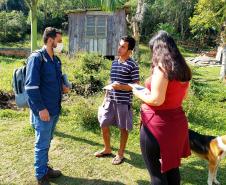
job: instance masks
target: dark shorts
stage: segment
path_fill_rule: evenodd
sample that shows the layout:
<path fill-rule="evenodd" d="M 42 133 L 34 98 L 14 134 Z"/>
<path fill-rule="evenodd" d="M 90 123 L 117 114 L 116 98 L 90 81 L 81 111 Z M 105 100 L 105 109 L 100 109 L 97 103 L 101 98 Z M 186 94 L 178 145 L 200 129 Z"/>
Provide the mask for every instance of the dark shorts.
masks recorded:
<path fill-rule="evenodd" d="M 131 105 L 125 104 L 117 104 L 116 102 L 112 101 L 107 101 L 103 104 L 105 105 L 100 106 L 98 110 L 98 120 L 100 124 L 100 127 L 107 127 L 111 125 L 116 126 L 121 129 L 125 129 L 129 131 L 132 130 L 133 125 L 132 122 L 133 122 L 132 117 L 132 109 Z"/>

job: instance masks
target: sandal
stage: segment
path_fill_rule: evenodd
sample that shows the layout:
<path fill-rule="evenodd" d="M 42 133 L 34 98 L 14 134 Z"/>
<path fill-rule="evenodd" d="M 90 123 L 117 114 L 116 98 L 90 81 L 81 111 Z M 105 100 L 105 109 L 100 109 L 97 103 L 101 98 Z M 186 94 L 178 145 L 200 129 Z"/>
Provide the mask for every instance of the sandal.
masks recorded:
<path fill-rule="evenodd" d="M 107 157 L 112 156 L 112 153 L 104 153 L 104 151 L 97 151 L 99 152 L 95 152 L 94 156 L 95 154 L 95 157 Z"/>
<path fill-rule="evenodd" d="M 125 158 L 123 157 L 119 157 L 121 156 L 117 155 L 113 158 L 112 163 L 114 165 L 118 165 L 124 162 Z"/>

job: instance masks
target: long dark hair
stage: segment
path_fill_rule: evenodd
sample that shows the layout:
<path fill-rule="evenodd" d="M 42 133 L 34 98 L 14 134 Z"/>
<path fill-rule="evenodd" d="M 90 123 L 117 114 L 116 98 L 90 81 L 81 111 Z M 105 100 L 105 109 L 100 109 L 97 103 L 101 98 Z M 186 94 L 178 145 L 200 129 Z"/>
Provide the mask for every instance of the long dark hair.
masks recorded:
<path fill-rule="evenodd" d="M 164 74 L 167 79 L 171 81 L 172 80 L 176 80 L 184 82 L 191 80 L 192 74 L 191 75 L 191 70 L 185 61 L 184 57 L 181 54 L 173 38 L 166 32 L 162 30 L 152 37 L 149 43 L 149 46 L 152 51 L 152 69 L 155 67 L 159 67 L 159 68 Z"/>

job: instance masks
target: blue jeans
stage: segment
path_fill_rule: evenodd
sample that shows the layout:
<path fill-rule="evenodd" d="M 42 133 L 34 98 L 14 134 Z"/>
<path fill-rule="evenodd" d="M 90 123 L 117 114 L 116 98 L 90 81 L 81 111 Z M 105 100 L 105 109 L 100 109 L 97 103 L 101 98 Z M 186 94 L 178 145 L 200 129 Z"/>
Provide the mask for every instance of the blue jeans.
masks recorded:
<path fill-rule="evenodd" d="M 44 175 L 46 175 L 48 168 L 47 169 L 48 159 L 48 153 L 50 146 L 51 141 L 53 137 L 53 133 L 59 118 L 59 115 L 53 116 L 51 116 L 50 121 L 46 122 L 47 121 L 42 121 L 39 116 L 37 116 L 32 113 L 32 121 L 34 126 L 35 132 L 35 151 L 34 149 L 35 157 L 34 167 L 35 169 L 35 175 L 37 179 L 41 179 Z"/>

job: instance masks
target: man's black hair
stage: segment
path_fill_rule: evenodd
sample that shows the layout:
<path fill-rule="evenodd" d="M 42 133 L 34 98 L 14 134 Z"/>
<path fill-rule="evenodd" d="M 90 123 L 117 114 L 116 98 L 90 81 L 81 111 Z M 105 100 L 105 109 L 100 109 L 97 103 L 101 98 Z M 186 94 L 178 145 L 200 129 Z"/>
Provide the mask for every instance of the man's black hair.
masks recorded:
<path fill-rule="evenodd" d="M 45 30 L 43 34 L 43 38 L 44 44 L 46 44 L 48 40 L 48 38 L 53 38 L 54 40 L 57 34 L 61 34 L 62 36 L 62 31 L 53 27 L 48 27 L 46 28 L 45 29 Z"/>
<path fill-rule="evenodd" d="M 130 36 L 125 36 L 121 37 L 121 41 L 122 40 L 126 42 L 128 42 L 128 50 L 133 50 L 135 46 L 136 42 L 134 38 Z"/>

